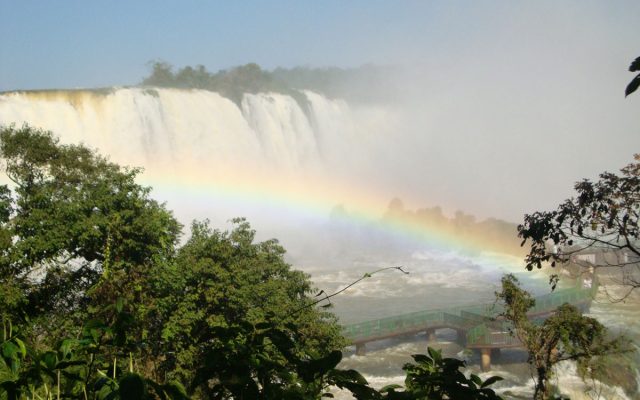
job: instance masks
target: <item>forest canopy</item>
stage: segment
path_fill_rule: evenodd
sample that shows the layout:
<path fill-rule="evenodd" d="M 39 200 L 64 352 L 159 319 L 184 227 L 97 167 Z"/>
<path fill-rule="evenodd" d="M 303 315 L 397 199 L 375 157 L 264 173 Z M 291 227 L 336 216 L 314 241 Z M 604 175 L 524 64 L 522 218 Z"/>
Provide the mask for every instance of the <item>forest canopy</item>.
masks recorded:
<path fill-rule="evenodd" d="M 160 391 L 179 389 L 161 386 L 180 381 L 181 391 L 206 398 L 238 398 L 257 389 L 256 378 L 262 391 L 280 392 L 292 385 L 312 394 L 322 390 L 322 385 L 309 385 L 291 373 L 302 360 L 325 358 L 345 345 L 335 318 L 329 313 L 310 306 L 313 290 L 307 274 L 293 270 L 283 259 L 285 251 L 276 240 L 255 242 L 255 233 L 247 222 L 238 218 L 230 231 L 212 230 L 206 222 L 195 222 L 184 245 L 178 246 L 181 226 L 165 206 L 149 198 L 149 189 L 134 182 L 139 170 L 123 168 L 81 146 L 60 144 L 50 133 L 25 126 L 21 128 L 8 127 L 0 129 L 0 152 L 10 184 L 0 187 L 0 315 L 3 324 L 0 370 L 0 399 L 4 389 L 11 400 L 36 388 L 41 392 L 62 382 L 68 394 L 77 397 L 88 391 L 107 393 L 122 385 L 121 378 L 134 372 L 159 384 Z"/>
<path fill-rule="evenodd" d="M 144 86 L 165 87 L 189 89 L 203 89 L 217 92 L 240 105 L 244 93 L 275 92 L 292 96 L 301 104 L 306 100 L 300 91 L 309 90 L 323 94 L 329 97 L 360 101 L 381 101 L 394 89 L 386 83 L 390 75 L 396 72 L 395 68 L 370 65 L 346 69 L 336 67 L 320 68 L 298 67 L 289 69 L 277 68 L 271 71 L 261 68 L 258 64 L 252 63 L 221 70 L 217 72 L 209 72 L 204 65 L 188 66 L 177 69 L 167 62 L 161 61 L 150 62 L 151 72 L 140 83 Z"/>

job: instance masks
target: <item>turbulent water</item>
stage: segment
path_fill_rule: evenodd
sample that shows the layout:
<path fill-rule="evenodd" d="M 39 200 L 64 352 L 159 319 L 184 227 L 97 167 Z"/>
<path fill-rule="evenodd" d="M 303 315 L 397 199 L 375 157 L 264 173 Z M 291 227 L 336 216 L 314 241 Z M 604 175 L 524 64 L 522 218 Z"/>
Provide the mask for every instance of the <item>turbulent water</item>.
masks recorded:
<path fill-rule="evenodd" d="M 411 270 L 411 275 L 375 275 L 356 290 L 346 292 L 345 296 L 334 301 L 335 310 L 344 321 L 358 321 L 381 316 L 432 308 L 493 302 L 496 283 L 503 272 L 513 272 L 512 266 L 519 261 L 512 257 L 495 254 L 486 254 L 474 257 L 465 257 L 453 254 L 416 253 L 401 261 Z M 428 345 L 442 350 L 445 356 L 466 359 L 470 365 L 466 373 L 474 373 L 485 379 L 496 374 L 505 379 L 492 386 L 506 399 L 530 399 L 533 395 L 534 383 L 526 355 L 522 350 L 503 350 L 499 358 L 492 360 L 492 371 L 481 372 L 479 354 L 466 352 L 456 341 L 456 333 L 450 329 L 437 330 L 437 341 L 430 343 L 424 333 L 400 339 L 391 339 L 367 344 L 367 353 L 363 356 L 354 355 L 352 348 L 339 366 L 359 370 L 374 387 L 380 388 L 390 384 L 404 384 L 402 365 L 412 361 L 411 354 L 425 354 Z M 635 293 L 624 303 L 611 303 L 607 290 L 624 293 L 623 288 L 600 288 L 588 315 L 597 318 L 616 334 L 623 334 L 637 344 L 640 339 L 640 324 L 638 309 L 640 295 Z M 636 399 L 639 395 L 630 395 L 619 385 L 609 386 L 597 380 L 581 381 L 574 362 L 563 362 L 557 366 L 551 383 L 560 388 L 562 394 L 572 399 Z M 340 288 L 375 266 L 360 264 L 347 271 L 313 272 L 317 274 L 316 282 L 322 287 Z M 636 369 L 630 369 L 628 365 L 613 366 L 613 374 L 631 390 L 640 382 L 637 369 L 638 353 L 630 353 L 626 357 Z M 517 276 L 526 282 L 526 288 L 533 293 L 544 294 L 550 290 L 544 279 L 531 278 L 530 273 L 521 273 Z M 349 393 L 335 393 L 338 399 L 352 399 Z"/>
<path fill-rule="evenodd" d="M 161 162 L 174 164 L 184 162 L 211 165 L 212 161 L 222 164 L 244 162 L 290 168 L 314 166 L 321 157 L 321 149 L 331 149 L 338 138 L 344 143 L 353 131 L 342 127 L 349 124 L 349 108 L 345 102 L 332 101 L 313 93 L 306 93 L 309 117 L 293 98 L 275 93 L 245 95 L 240 106 L 214 92 L 198 90 L 150 89 L 133 88 L 111 90 L 107 92 L 87 91 L 11 92 L 0 97 L 0 121 L 5 124 L 26 122 L 58 133 L 65 142 L 82 142 L 98 148 L 118 161 L 147 165 Z"/>
<path fill-rule="evenodd" d="M 117 88 L 101 91 L 74 90 L 67 91 L 16 92 L 0 94 L 0 125 L 25 123 L 51 131 L 65 143 L 84 143 L 122 164 L 147 168 L 141 180 L 155 187 L 153 195 L 167 203 L 184 224 L 192 218 L 209 218 L 217 225 L 236 215 L 248 216 L 260 232 L 284 238 L 294 264 L 310 273 L 316 285 L 328 292 L 336 291 L 374 269 L 391 265 L 403 265 L 410 275 L 389 271 L 374 275 L 333 300 L 334 310 L 344 324 L 412 311 L 491 301 L 502 273 L 522 270 L 520 259 L 497 254 L 467 253 L 432 248 L 425 242 L 407 241 L 393 232 L 386 236 L 374 235 L 367 226 L 354 227 L 354 221 L 338 222 L 328 219 L 333 206 L 344 202 L 366 216 L 380 215 L 393 194 L 393 181 L 384 174 L 394 163 L 405 140 L 401 133 L 398 110 L 387 106 L 349 104 L 311 92 L 302 92 L 303 100 L 276 93 L 246 94 L 238 104 L 210 91 L 149 88 Z M 402 364 L 410 360 L 409 355 L 426 351 L 426 338 L 419 335 L 404 342 L 387 341 L 372 345 L 365 358 L 348 354 L 342 366 L 361 369 L 375 387 L 402 381 Z M 532 382 L 521 352 L 506 353 L 493 372 L 507 378 L 497 386 L 509 396 L 531 396 Z M 634 338 L 639 334 L 637 298 L 630 305 L 595 303 L 591 313 L 614 329 L 626 328 Z M 590 398 L 576 376 L 575 364 L 561 364 L 557 373 L 564 391 L 574 398 Z M 453 332 L 439 331 L 439 346 L 450 356 L 463 355 L 453 340 Z M 528 288 L 536 292 L 549 291 L 544 280 L 525 273 Z M 620 388 L 607 388 L 601 398 L 627 398 Z M 289 224 L 269 231 L 271 224 L 288 220 Z M 476 360 L 471 357 L 473 371 L 478 372 Z M 356 241 L 346 233 L 358 232 Z"/>

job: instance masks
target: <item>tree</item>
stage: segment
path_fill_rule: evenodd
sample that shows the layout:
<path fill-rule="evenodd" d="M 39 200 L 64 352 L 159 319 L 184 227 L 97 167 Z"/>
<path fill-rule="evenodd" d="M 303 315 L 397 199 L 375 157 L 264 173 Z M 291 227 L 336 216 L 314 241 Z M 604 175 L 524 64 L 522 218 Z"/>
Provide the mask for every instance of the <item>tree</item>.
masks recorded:
<path fill-rule="evenodd" d="M 150 86 L 169 87 L 176 84 L 176 77 L 173 72 L 173 67 L 169 63 L 162 61 L 149 62 L 152 70 L 151 74 L 142 81 L 142 85 Z"/>
<path fill-rule="evenodd" d="M 534 399 L 547 399 L 551 395 L 548 382 L 552 375 L 553 368 L 558 362 L 566 360 L 577 360 L 580 371 L 587 371 L 590 363 L 601 356 L 621 351 L 623 339 L 607 340 L 607 329 L 599 322 L 593 318 L 583 316 L 576 307 L 567 303 L 561 306 L 548 318 L 540 325 L 534 323 L 527 317 L 527 312 L 535 306 L 535 299 L 526 291 L 520 288 L 518 279 L 509 273 L 502 278 L 502 288 L 500 292 L 496 292 L 496 298 L 504 304 L 504 311 L 499 315 L 513 324 L 514 333 L 525 347 L 529 356 L 529 362 L 535 370 L 535 386 Z"/>
<path fill-rule="evenodd" d="M 640 74 L 637 74 L 627 86 L 625 90 L 625 97 L 634 92 L 640 87 Z M 631 64 L 629 68 L 630 73 L 631 72 L 636 72 L 640 71 L 640 57 L 637 57 Z"/>
<path fill-rule="evenodd" d="M 143 304 L 150 291 L 148 277 L 166 265 L 173 256 L 181 226 L 166 209 L 148 196 L 150 189 L 139 185 L 134 181 L 139 170 L 122 168 L 97 155 L 86 147 L 60 144 L 51 133 L 25 126 L 18 128 L 11 126 L 0 129 L 0 152 L 7 176 L 13 184 L 0 187 L 0 294 L 2 319 L 18 324 L 23 320 L 22 329 L 27 330 L 34 346 L 51 346 L 60 338 L 78 334 L 83 322 L 91 316 L 112 322 L 115 314 L 105 315 L 103 305 L 115 303 L 118 298 L 124 297 L 128 304 Z M 137 317 L 144 320 L 150 316 L 151 308 L 137 307 Z M 146 323 L 139 325 L 138 340 L 142 340 Z"/>
<path fill-rule="evenodd" d="M 301 359 L 324 357 L 345 345 L 334 316 L 309 306 L 312 287 L 307 274 L 292 270 L 284 260 L 284 249 L 274 240 L 255 243 L 255 233 L 244 219 L 235 219 L 233 230 L 225 232 L 212 230 L 206 222 L 192 224 L 192 236 L 179 251 L 176 260 L 178 274 L 167 278 L 165 284 L 173 286 L 168 293 L 169 297 L 161 300 L 166 306 L 167 321 L 162 334 L 175 358 L 164 363 L 167 369 L 175 369 L 177 376 L 186 381 L 192 381 L 192 389 L 205 393 L 207 398 L 223 398 L 240 390 L 235 386 L 240 370 L 245 380 L 243 390 L 259 385 L 264 388 L 272 387 L 277 382 L 291 384 L 297 379 L 283 379 L 296 368 L 286 353 Z M 212 389 L 205 384 L 214 378 L 221 383 Z M 289 342 L 293 343 L 293 348 L 278 348 Z M 290 310 L 301 310 L 297 314 Z"/>
<path fill-rule="evenodd" d="M 640 248 L 638 223 L 640 215 L 640 155 L 634 155 L 635 161 L 621 169 L 621 174 L 601 173 L 599 181 L 584 180 L 575 184 L 576 196 L 566 200 L 554 211 L 541 212 L 525 215 L 523 224 L 518 226 L 518 235 L 523 239 L 522 245 L 530 241 L 530 249 L 526 259 L 526 269 L 540 268 L 547 262 L 554 266 L 558 263 L 572 263 L 578 266 L 611 269 L 616 269 L 620 274 L 619 282 L 632 290 L 640 286 Z M 557 282 L 558 277 L 554 274 L 553 283 Z M 590 258 L 585 256 L 586 251 L 591 254 Z"/>
<path fill-rule="evenodd" d="M 186 66 L 174 73 L 172 65 L 161 61 L 150 62 L 151 74 L 140 83 L 147 86 L 170 87 L 190 89 L 194 88 L 214 91 L 231 100 L 240 106 L 245 94 L 249 93 L 274 92 L 285 94 L 294 98 L 304 110 L 307 101 L 305 95 L 299 91 L 299 87 L 292 86 L 276 78 L 273 73 L 263 70 L 258 64 L 250 63 L 214 73 L 207 71 L 205 67 L 201 65 L 194 67 Z"/>

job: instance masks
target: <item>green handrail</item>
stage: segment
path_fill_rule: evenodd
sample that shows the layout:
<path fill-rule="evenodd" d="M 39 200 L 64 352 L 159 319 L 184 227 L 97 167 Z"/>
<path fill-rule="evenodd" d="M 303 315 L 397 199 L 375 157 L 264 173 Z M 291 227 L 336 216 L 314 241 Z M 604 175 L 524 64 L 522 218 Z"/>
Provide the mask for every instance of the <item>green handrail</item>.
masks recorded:
<path fill-rule="evenodd" d="M 503 311 L 503 306 L 492 303 L 488 303 L 442 309 L 426 310 L 372 320 L 343 326 L 342 331 L 344 336 L 354 342 L 361 342 L 408 332 L 445 325 L 466 330 L 467 334 L 467 341 L 469 345 L 500 343 L 517 344 L 517 340 L 510 332 L 510 325 L 493 319 Z M 591 287 L 577 287 L 557 290 L 552 293 L 535 297 L 535 306 L 528 312 L 532 315 L 548 313 L 565 303 L 577 304 L 582 303 L 589 303 L 597 291 L 598 282 L 594 279 Z"/>

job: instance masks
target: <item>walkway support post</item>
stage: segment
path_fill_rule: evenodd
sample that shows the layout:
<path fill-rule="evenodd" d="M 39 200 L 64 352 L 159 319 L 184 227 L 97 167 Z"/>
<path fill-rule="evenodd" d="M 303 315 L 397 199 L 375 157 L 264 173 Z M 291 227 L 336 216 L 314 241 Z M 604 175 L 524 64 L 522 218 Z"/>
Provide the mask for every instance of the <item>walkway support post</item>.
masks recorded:
<path fill-rule="evenodd" d="M 356 344 L 356 349 L 355 354 L 358 356 L 364 356 L 366 353 L 366 344 L 364 343 L 358 343 L 360 344 Z"/>
<path fill-rule="evenodd" d="M 437 341 L 436 332 L 434 328 L 430 328 L 426 330 L 427 340 L 429 342 L 433 342 Z"/>
<path fill-rule="evenodd" d="M 481 348 L 481 363 L 482 371 L 485 372 L 489 371 L 491 367 L 491 357 L 492 349 L 490 348 Z"/>

